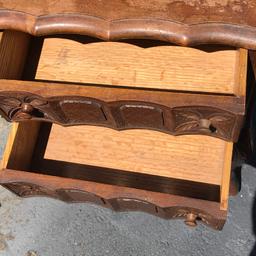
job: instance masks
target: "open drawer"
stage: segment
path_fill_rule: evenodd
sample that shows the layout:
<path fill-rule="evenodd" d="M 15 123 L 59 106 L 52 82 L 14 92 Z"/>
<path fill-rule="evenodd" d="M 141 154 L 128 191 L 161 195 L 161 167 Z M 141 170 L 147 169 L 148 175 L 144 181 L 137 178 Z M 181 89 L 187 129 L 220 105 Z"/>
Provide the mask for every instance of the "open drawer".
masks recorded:
<path fill-rule="evenodd" d="M 11 130 L 4 155 L 0 176 L 0 183 L 20 196 L 28 196 L 39 195 L 48 196 L 70 202 L 91 201 L 118 210 L 141 210 L 167 218 L 174 218 L 183 217 L 188 225 L 196 225 L 196 221 L 200 220 L 216 229 L 221 229 L 225 222 L 228 200 L 232 151 L 232 143 L 210 137 L 190 135 L 176 137 L 155 131 L 133 130 L 119 132 L 108 128 L 89 126 L 78 126 L 65 128 L 61 126 L 53 124 L 29 121 L 20 123 L 14 123 Z"/>
<path fill-rule="evenodd" d="M 199 48 L 185 48 L 148 40 L 131 40 L 120 42 L 104 42 L 84 36 L 76 36 L 36 38 L 29 40 L 24 34 L 6 31 L 2 35 L 2 40 L 0 46 L 0 55 L 4 55 L 0 62 L 0 77 L 8 79 L 18 79 L 22 76 L 22 81 L 14 80 L 0 80 L 0 113 L 9 121 L 23 121 L 29 119 L 53 122 L 66 126 L 85 124 L 111 127 L 118 130 L 140 128 L 162 131 L 173 135 L 202 134 L 217 137 L 228 141 L 237 142 L 245 114 L 247 59 L 247 50 L 221 46 L 206 46 Z"/>

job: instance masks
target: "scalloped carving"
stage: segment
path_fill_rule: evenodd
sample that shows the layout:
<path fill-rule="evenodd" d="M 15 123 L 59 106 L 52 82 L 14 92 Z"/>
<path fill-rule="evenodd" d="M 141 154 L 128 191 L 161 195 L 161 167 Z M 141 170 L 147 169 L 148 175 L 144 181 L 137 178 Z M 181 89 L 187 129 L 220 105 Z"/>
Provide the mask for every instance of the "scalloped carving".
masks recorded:
<path fill-rule="evenodd" d="M 142 0 L 132 0 L 98 1 L 90 0 L 85 2 L 77 0 L 55 1 L 48 0 L 44 1 L 42 0 L 34 2 L 28 4 L 27 1 L 16 1 L 6 0 L 0 2 L 0 29 L 13 29 L 22 31 L 37 36 L 55 34 L 81 34 L 90 36 L 105 40 L 116 40 L 140 38 L 161 40 L 185 46 L 204 44 L 222 44 L 252 49 L 256 49 L 256 14 L 256 5 L 254 0 L 239 1 L 229 0 L 222 1 L 218 0 L 190 1 L 160 0 L 162 1 L 152 0 L 148 1 Z"/>
<path fill-rule="evenodd" d="M 23 92 L 0 92 L 0 110 L 8 121 L 23 121 L 31 119 L 51 122 L 67 126 L 84 124 L 104 126 L 118 130 L 132 129 L 136 128 L 143 129 L 151 129 L 175 135 L 194 134 L 199 134 L 217 137 L 229 141 L 236 140 L 236 135 L 239 134 L 239 118 L 233 113 L 213 107 L 205 106 L 197 106 L 193 105 L 189 106 L 167 107 L 162 105 L 149 102 L 135 101 L 124 101 L 106 102 L 93 98 L 78 96 L 62 96 L 45 98 L 35 94 Z"/>
<path fill-rule="evenodd" d="M 196 221 L 200 221 L 204 224 L 216 229 L 222 230 L 225 221 L 222 216 L 219 216 L 206 210 L 198 209 L 195 207 L 180 204 L 176 205 L 174 202 L 170 202 L 170 206 L 162 207 L 158 204 L 154 204 L 146 200 L 141 200 L 138 192 L 138 199 L 135 194 L 131 194 L 130 198 L 126 197 L 122 197 L 122 193 L 116 193 L 115 197 L 107 198 L 102 197 L 96 194 L 77 189 L 69 188 L 50 189 L 36 184 L 32 184 L 25 182 L 15 182 L 11 183 L 7 183 L 1 184 L 11 191 L 21 197 L 44 196 L 60 200 L 71 203 L 90 202 L 104 206 L 116 211 L 143 211 L 163 218 L 172 219 L 180 218 L 185 219 L 185 223 L 190 226 L 196 226 Z M 189 224 L 188 220 L 192 214 L 194 216 L 193 225 Z"/>

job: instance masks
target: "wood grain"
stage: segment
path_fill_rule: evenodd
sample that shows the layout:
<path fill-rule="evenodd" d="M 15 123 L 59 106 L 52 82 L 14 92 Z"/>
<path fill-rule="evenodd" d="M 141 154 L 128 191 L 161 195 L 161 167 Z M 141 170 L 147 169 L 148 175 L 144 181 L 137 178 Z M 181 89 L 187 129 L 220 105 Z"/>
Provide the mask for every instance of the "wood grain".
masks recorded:
<path fill-rule="evenodd" d="M 6 30 L 6 31 L 0 33 L 0 79 L 17 79 L 21 78 L 25 63 L 29 45 L 30 40 L 30 36 L 24 33 L 15 31 L 10 31 Z M 12 149 L 14 137 L 15 137 L 18 128 L 18 124 L 14 124 L 11 130 L 7 143 L 6 148 L 1 164 L 2 167 L 6 167 L 7 163 L 9 159 L 10 150 Z"/>
<path fill-rule="evenodd" d="M 237 63 L 235 77 L 236 75 L 235 84 L 237 85 L 235 94 L 241 96 L 245 96 L 246 94 L 247 79 L 248 59 L 248 50 L 243 49 L 239 49 L 239 51 L 237 51 L 237 60 L 236 58 Z"/>
<path fill-rule="evenodd" d="M 195 106 L 199 106 L 214 107 L 227 110 L 227 111 L 241 115 L 245 115 L 245 95 L 237 97 L 236 96 L 228 95 L 203 94 L 197 93 L 179 92 L 162 90 L 131 88 L 127 88 L 112 86 L 105 86 L 89 84 L 85 84 L 83 85 L 75 83 L 59 83 L 47 81 L 30 81 L 8 80 L 1 80 L 0 92 L 18 92 L 35 94 L 42 97 L 46 98 L 64 96 L 80 96 L 99 99 L 99 100 L 108 102 L 121 101 L 139 101 L 150 102 L 168 107 Z M 77 80 L 82 77 L 77 75 Z M 61 80 L 61 77 L 57 78 Z"/>
<path fill-rule="evenodd" d="M 27 170 L 30 166 L 33 155 L 34 148 L 36 144 L 38 132 L 40 127 L 40 122 L 24 122 L 18 124 L 16 123 L 14 124 L 10 134 L 7 146 L 5 152 L 5 158 L 9 162 L 4 161 L 5 168 L 9 168 L 11 165 L 13 169 L 22 170 Z M 8 151 L 10 155 L 8 159 Z"/>
<path fill-rule="evenodd" d="M 18 123 L 13 123 L 11 127 L 5 147 L 5 148 L 0 165 L 1 170 L 7 168 L 7 167 L 10 157 L 14 143 L 16 136 L 19 125 Z"/>
<path fill-rule="evenodd" d="M 161 46 L 144 49 L 127 43 L 109 42 L 82 44 L 73 40 L 57 38 L 47 38 L 44 41 L 36 76 L 37 79 L 74 82 L 98 84 L 147 88 L 207 92 L 231 94 L 235 94 L 240 86 L 240 80 L 237 82 L 235 78 L 238 71 L 236 64 L 241 58 L 240 73 L 247 69 L 243 62 L 247 59 L 240 57 L 240 50 L 229 49 L 220 47 L 218 51 L 213 51 L 215 47 L 209 48 L 207 52 L 191 48 L 185 48 L 174 46 Z"/>
<path fill-rule="evenodd" d="M 0 47 L 0 79 L 16 79 L 21 78 L 24 67 L 28 50 L 30 40 L 30 36 L 26 34 L 21 32 L 11 31 L 6 31 L 2 33 Z"/>
<path fill-rule="evenodd" d="M 133 129 L 135 128 L 157 130 L 177 136 L 187 134 L 201 134 L 215 137 L 230 141 L 236 141 L 243 123 L 243 118 L 245 106 L 245 97 L 188 93 L 183 92 L 179 93 L 170 91 L 129 88 L 123 88 L 107 86 L 101 86 L 36 82 L 2 80 L 2 89 L 0 86 L 0 110 L 5 118 L 9 121 L 23 121 L 29 119 L 52 122 L 65 126 L 80 125 L 85 124 L 109 127 L 118 130 Z"/>
<path fill-rule="evenodd" d="M 232 0 L 226 1 L 215 0 L 201 1 L 195 0 L 191 1 L 185 0 L 180 1 L 172 0 L 152 0 L 148 1 L 142 0 L 135 1 L 131 0 L 116 0 L 112 1 L 106 0 L 97 1 L 93 0 L 88 0 L 85 5 L 84 0 L 65 0 L 60 2 L 51 0 L 25 1 L 2 0 L 0 3 L 0 29 L 7 29 L 18 30 L 35 35 L 58 34 L 80 34 L 87 35 L 107 40 L 118 40 L 130 38 L 140 38 L 160 40 L 182 45 L 211 44 L 225 44 L 247 48 L 256 49 L 255 29 L 256 23 L 255 17 L 256 9 L 255 0 L 239 1 Z"/>
<path fill-rule="evenodd" d="M 153 192 L 137 189 L 98 183 L 73 179 L 64 178 L 12 170 L 5 170 L 0 173 L 0 180 L 2 184 L 13 192 L 22 197 L 37 196 L 46 196 L 62 200 L 66 202 L 92 202 L 112 209 L 116 211 L 143 211 L 166 219 L 175 218 L 187 218 L 191 213 L 195 215 L 197 220 L 215 229 L 220 230 L 222 229 L 226 219 L 227 212 L 220 209 L 220 204 L 216 202 L 210 202 L 205 200 L 201 200 L 172 195 L 163 193 Z"/>
<path fill-rule="evenodd" d="M 231 170 L 232 159 L 233 151 L 233 143 L 226 143 L 225 147 L 224 158 L 225 159 L 224 162 L 222 174 L 221 187 L 221 197 L 220 202 L 221 200 L 221 209 L 223 210 L 227 210 L 228 206 L 229 192 L 230 188 Z"/>
<path fill-rule="evenodd" d="M 63 128 L 57 125 L 53 125 L 45 154 L 45 158 L 63 161 L 67 161 L 77 163 L 142 173 L 188 180 L 197 181 L 213 184 L 221 185 L 222 170 L 225 158 L 224 157 L 225 143 L 221 140 L 196 136 L 174 137 L 151 131 L 137 130 L 118 132 L 105 128 L 89 126 L 73 127 Z"/>
<path fill-rule="evenodd" d="M 15 135 L 11 137 L 12 141 L 12 146 L 11 151 L 6 150 L 7 160 L 7 165 L 3 167 L 6 168 L 16 170 L 23 170 L 32 173 L 38 173 L 58 177 L 62 177 L 96 182 L 121 186 L 136 188 L 151 191 L 160 192 L 212 201 L 219 202 L 220 198 L 220 185 L 208 184 L 196 181 L 191 181 L 160 176 L 133 172 L 129 171 L 101 167 L 75 163 L 71 162 L 45 159 L 44 155 L 47 148 L 47 144 L 51 130 L 52 125 L 48 123 L 27 122 L 20 124 Z M 28 139 L 30 135 L 34 136 L 30 140 Z"/>

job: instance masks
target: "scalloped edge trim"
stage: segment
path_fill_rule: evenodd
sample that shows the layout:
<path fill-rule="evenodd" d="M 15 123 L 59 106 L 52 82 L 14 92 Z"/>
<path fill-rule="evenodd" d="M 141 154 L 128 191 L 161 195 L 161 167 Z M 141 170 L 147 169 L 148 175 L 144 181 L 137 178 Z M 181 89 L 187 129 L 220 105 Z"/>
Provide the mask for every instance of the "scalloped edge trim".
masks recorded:
<path fill-rule="evenodd" d="M 38 17 L 25 13 L 11 10 L 0 10 L 0 28 L 21 31 L 36 36 L 42 36 L 58 34 L 76 34 L 85 35 L 107 41 L 115 41 L 127 39 L 147 39 L 163 41 L 182 46 L 194 46 L 204 44 L 219 44 L 256 50 L 256 28 L 250 26 L 246 26 L 224 23 L 203 23 L 188 25 L 167 20 L 155 19 L 124 19 L 108 21 L 101 18 L 80 14 L 60 14 L 40 16 Z"/>
<path fill-rule="evenodd" d="M 221 230 L 224 226 L 227 215 L 227 211 L 220 210 L 220 203 L 168 194 L 143 190 L 134 188 L 99 183 L 68 178 L 51 176 L 42 174 L 6 169 L 2 169 L 0 173 L 0 184 L 19 196 L 24 197 L 32 197 L 39 196 L 48 197 L 70 203 L 90 202 L 117 211 L 139 211 L 146 212 L 165 219 L 179 218 L 183 218 L 191 212 L 197 215 L 205 225 L 209 226 L 217 230 Z M 84 199 L 77 200 L 69 193 L 77 193 Z"/>

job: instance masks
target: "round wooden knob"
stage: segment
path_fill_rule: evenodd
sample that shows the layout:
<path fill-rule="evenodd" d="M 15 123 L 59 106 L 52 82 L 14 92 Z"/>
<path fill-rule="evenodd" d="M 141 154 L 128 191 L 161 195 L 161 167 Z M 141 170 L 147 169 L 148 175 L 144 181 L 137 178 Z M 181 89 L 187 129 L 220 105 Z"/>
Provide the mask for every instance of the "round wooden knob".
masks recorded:
<path fill-rule="evenodd" d="M 25 113 L 29 113 L 33 112 L 34 109 L 32 105 L 28 103 L 23 103 L 21 106 L 21 112 Z"/>
<path fill-rule="evenodd" d="M 197 226 L 197 221 L 196 223 L 197 215 L 193 214 L 194 213 L 190 213 L 188 214 L 187 214 L 185 222 L 185 224 L 191 227 L 193 227 Z"/>

